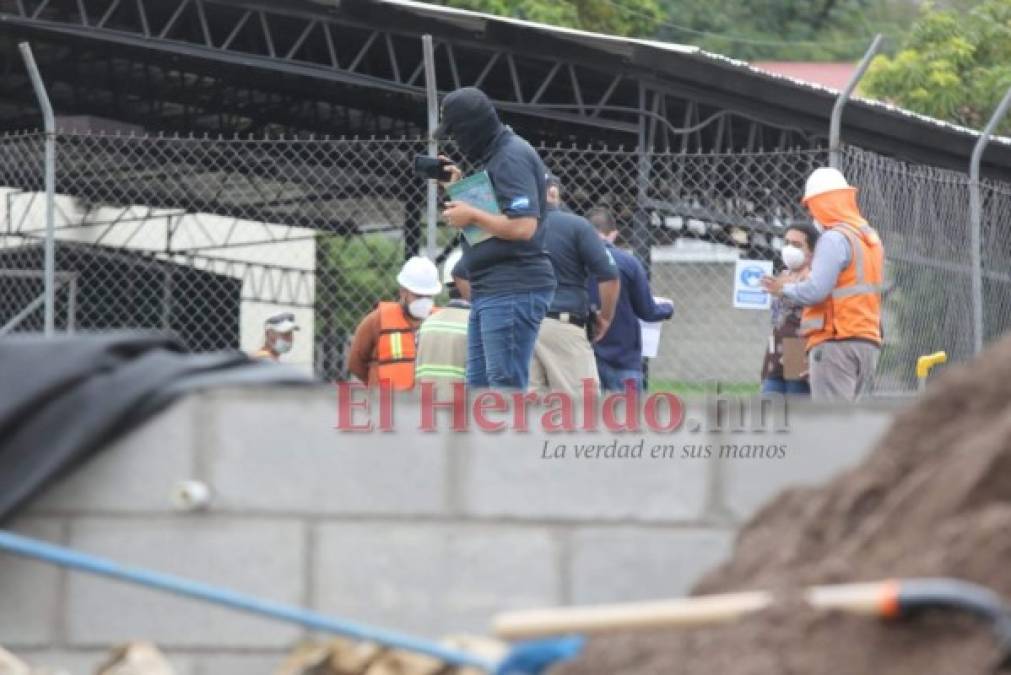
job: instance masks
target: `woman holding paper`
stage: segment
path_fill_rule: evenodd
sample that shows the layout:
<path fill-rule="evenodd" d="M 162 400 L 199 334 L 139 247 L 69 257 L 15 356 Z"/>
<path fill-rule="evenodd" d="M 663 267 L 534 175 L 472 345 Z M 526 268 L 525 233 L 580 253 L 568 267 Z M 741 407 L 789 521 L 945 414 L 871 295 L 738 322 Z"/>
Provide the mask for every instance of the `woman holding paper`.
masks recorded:
<path fill-rule="evenodd" d="M 798 335 L 803 306 L 781 296 L 772 298 L 771 309 L 772 329 L 764 357 L 762 371 L 762 393 L 775 393 L 810 396 L 810 388 L 807 376 L 806 356 L 804 338 Z M 791 226 L 786 230 L 781 257 L 786 269 L 778 276 L 786 283 L 802 281 L 808 276 L 814 248 L 819 235 L 817 228 L 811 224 L 806 223 Z"/>

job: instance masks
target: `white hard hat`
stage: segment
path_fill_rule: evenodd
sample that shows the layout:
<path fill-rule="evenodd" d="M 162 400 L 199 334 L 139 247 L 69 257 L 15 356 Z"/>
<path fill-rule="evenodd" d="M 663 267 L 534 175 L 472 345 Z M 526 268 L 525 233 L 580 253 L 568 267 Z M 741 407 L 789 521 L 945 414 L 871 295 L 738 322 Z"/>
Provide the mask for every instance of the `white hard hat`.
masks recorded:
<path fill-rule="evenodd" d="M 426 257 L 414 256 L 405 262 L 397 277 L 397 281 L 400 286 L 415 294 L 423 296 L 433 296 L 439 293 L 442 287 L 439 278 L 438 270 L 433 262 Z"/>
<path fill-rule="evenodd" d="M 442 283 L 447 284 L 454 283 L 454 278 L 452 272 L 453 269 L 463 256 L 463 252 L 461 248 L 456 248 L 449 254 L 444 262 L 443 266 Z"/>
<path fill-rule="evenodd" d="M 802 202 L 806 202 L 813 197 L 832 191 L 847 189 L 851 188 L 843 174 L 837 169 L 829 167 L 821 167 L 812 172 L 806 181 L 805 190 Z"/>

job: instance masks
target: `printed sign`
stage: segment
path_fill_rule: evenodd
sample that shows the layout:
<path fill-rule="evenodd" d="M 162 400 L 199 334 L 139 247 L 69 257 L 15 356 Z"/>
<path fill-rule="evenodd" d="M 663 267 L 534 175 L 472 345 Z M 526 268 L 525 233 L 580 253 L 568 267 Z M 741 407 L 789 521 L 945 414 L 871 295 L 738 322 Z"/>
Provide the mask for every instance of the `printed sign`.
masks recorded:
<path fill-rule="evenodd" d="M 757 309 L 761 310 L 770 308 L 771 296 L 761 287 L 760 280 L 765 275 L 771 276 L 773 272 L 773 265 L 771 261 L 763 260 L 736 260 L 733 295 L 733 307 L 743 309 Z"/>

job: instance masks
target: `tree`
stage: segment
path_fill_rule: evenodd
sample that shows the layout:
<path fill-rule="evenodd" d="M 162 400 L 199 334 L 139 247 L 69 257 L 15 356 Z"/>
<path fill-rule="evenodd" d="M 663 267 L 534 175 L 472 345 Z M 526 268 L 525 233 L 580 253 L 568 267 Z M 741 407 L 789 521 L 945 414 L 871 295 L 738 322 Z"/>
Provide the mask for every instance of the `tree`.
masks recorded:
<path fill-rule="evenodd" d="M 937 11 L 928 6 L 917 20 L 900 50 L 893 56 L 880 56 L 873 62 L 864 82 L 863 91 L 869 95 L 927 115 L 974 128 L 982 128 L 1011 83 L 1011 0 L 987 0 L 969 10 L 952 9 Z M 1004 121 L 1001 131 L 1011 131 L 1011 122 Z"/>
<path fill-rule="evenodd" d="M 641 36 L 653 34 L 662 16 L 656 0 L 576 0 L 442 0 L 434 4 L 439 4 L 542 23 L 622 36 Z"/>
<path fill-rule="evenodd" d="M 662 0 L 661 7 L 667 18 L 660 30 L 659 37 L 672 41 L 699 45 L 706 50 L 745 60 L 778 60 L 823 61 L 855 60 L 867 49 L 874 33 L 900 34 L 915 14 L 915 9 L 909 0 L 755 0 L 745 3 L 734 0 Z"/>
<path fill-rule="evenodd" d="M 806 60 L 815 61 L 856 60 L 865 51 L 873 34 L 879 32 L 898 37 L 907 29 L 917 13 L 918 0 L 728 0 L 431 0 L 439 4 L 556 25 L 630 37 L 651 38 L 699 46 L 707 50 L 744 60 Z M 957 5 L 973 0 L 946 0 Z"/>

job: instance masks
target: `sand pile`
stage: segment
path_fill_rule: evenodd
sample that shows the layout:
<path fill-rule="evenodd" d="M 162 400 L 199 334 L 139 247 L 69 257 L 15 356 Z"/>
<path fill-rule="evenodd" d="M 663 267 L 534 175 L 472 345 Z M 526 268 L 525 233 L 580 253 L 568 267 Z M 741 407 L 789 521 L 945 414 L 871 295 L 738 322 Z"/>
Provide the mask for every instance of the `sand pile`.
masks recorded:
<path fill-rule="evenodd" d="M 706 576 L 695 590 L 696 595 L 750 589 L 795 589 L 805 585 L 922 576 L 952 576 L 988 586 L 1011 600 L 1011 340 L 1009 336 L 968 365 L 952 368 L 932 382 L 927 395 L 901 414 L 865 463 L 820 488 L 787 490 L 763 508 L 742 530 L 732 559 Z M 814 612 L 800 606 L 783 606 L 728 626 L 647 634 L 602 636 L 592 640 L 582 659 L 553 670 L 556 675 L 632 675 L 692 673 L 731 675 L 844 674 L 888 673 L 897 675 L 935 673 L 967 674 L 990 672 L 999 655 L 988 628 L 968 618 L 937 613 L 898 623 Z"/>

